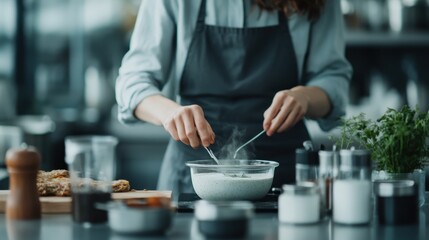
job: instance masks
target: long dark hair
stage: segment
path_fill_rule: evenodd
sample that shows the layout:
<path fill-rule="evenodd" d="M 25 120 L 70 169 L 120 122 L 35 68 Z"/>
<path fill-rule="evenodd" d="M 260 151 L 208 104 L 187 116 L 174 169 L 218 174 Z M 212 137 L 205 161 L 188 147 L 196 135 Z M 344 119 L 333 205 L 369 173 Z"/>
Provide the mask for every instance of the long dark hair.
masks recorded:
<path fill-rule="evenodd" d="M 300 14 L 308 14 L 308 18 L 311 20 L 315 20 L 319 17 L 323 7 L 325 3 L 325 0 L 254 0 L 255 3 L 262 9 L 270 11 L 275 10 L 282 11 L 286 14 L 290 14 L 291 11 L 296 12 Z"/>

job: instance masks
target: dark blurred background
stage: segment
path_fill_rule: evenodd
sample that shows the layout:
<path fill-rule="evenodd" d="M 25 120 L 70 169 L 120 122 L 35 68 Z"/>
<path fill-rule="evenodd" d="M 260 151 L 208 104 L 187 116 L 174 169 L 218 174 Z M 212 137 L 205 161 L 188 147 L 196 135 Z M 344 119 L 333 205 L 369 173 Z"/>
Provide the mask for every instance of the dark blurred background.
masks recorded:
<path fill-rule="evenodd" d="M 135 189 L 155 189 L 161 160 L 169 137 L 162 128 L 143 123 L 133 126 L 124 126 L 117 121 L 114 88 L 116 76 L 123 56 L 128 49 L 129 41 L 140 2 L 136 0 L 0 0 L 0 179 L 5 179 L 4 153 L 6 149 L 23 141 L 36 146 L 42 152 L 43 160 L 42 169 L 47 170 L 67 167 L 64 161 L 64 138 L 69 135 L 106 134 L 117 136 L 120 141 L 117 151 L 118 166 L 117 177 L 129 179 Z M 376 118 L 389 107 L 396 108 L 404 104 L 418 105 L 421 110 L 427 111 L 429 107 L 429 68 L 427 64 L 429 53 L 429 0 L 340 0 L 346 25 L 347 56 L 354 69 L 347 112 L 349 116 L 364 112 L 370 117 Z M 321 132 L 316 123 L 309 121 L 307 123 L 315 143 L 327 143 L 329 135 L 335 135 L 337 130 L 327 133 Z M 163 91 L 171 97 L 175 86 L 169 85 Z M 0 180 L 0 188 L 7 188 L 7 181 Z"/>

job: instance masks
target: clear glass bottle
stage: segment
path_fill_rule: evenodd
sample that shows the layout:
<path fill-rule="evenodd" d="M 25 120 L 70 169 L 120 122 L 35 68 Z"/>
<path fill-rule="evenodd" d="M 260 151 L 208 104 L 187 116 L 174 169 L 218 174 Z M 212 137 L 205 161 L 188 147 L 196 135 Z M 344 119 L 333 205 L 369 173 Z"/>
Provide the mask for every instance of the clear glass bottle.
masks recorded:
<path fill-rule="evenodd" d="M 371 164 L 369 151 L 363 150 L 340 150 L 340 163 L 338 175 L 334 181 L 333 186 L 333 219 L 335 223 L 350 224 L 364 224 L 369 223 L 371 215 Z"/>
<path fill-rule="evenodd" d="M 318 152 L 316 151 L 299 148 L 301 149 L 296 149 L 296 183 L 298 184 L 304 182 L 312 182 L 316 183 L 318 182 L 319 170 L 319 161 Z"/>
<path fill-rule="evenodd" d="M 338 152 L 336 151 L 328 151 L 321 150 L 319 153 L 319 184 L 321 193 L 322 209 L 322 215 L 330 214 L 332 210 L 332 191 L 334 176 L 334 162 L 337 158 Z"/>

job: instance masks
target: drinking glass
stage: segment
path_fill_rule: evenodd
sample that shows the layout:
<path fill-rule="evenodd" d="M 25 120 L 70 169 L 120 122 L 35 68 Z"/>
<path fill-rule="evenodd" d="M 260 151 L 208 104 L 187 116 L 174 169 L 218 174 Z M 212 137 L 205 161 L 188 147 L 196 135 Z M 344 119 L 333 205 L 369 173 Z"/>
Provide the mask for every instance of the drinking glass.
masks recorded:
<path fill-rule="evenodd" d="M 75 222 L 90 225 L 94 223 L 103 223 L 107 221 L 107 212 L 96 208 L 96 203 L 102 203 L 111 200 L 112 182 L 114 178 L 115 170 L 115 148 L 118 142 L 117 138 L 110 136 L 72 136 L 65 139 L 66 159 L 70 174 L 72 202 L 72 215 Z"/>

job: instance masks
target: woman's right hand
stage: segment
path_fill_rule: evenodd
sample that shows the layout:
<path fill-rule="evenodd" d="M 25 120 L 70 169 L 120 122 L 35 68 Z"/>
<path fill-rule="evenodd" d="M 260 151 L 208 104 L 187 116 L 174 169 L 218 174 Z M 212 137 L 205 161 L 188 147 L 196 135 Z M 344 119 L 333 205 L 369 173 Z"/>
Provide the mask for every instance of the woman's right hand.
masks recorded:
<path fill-rule="evenodd" d="M 206 147 L 214 143 L 215 139 L 215 135 L 210 125 L 206 119 L 205 119 L 203 110 L 200 106 L 196 105 L 190 105 L 188 106 L 178 106 L 162 123 L 164 127 L 176 141 L 181 141 L 186 144 L 196 148 L 202 145 Z"/>
<path fill-rule="evenodd" d="M 144 100 L 139 103 L 134 112 L 135 116 L 140 119 L 157 125 L 163 125 L 164 127 L 176 141 L 180 141 L 195 148 L 199 147 L 200 145 L 207 146 L 214 143 L 215 135 L 208 121 L 205 119 L 203 110 L 200 106 L 196 105 L 182 106 L 175 102 L 161 95 L 154 95 L 145 98 Z"/>

